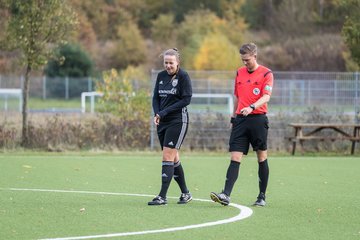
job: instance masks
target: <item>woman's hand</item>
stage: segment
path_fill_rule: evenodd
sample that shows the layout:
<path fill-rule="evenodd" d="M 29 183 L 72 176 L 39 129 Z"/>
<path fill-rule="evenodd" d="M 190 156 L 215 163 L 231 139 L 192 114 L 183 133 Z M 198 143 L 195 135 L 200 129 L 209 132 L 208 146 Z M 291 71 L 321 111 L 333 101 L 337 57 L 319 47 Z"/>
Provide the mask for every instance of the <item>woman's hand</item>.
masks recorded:
<path fill-rule="evenodd" d="M 160 121 L 160 117 L 157 113 L 154 117 L 154 123 L 155 125 L 159 125 Z"/>

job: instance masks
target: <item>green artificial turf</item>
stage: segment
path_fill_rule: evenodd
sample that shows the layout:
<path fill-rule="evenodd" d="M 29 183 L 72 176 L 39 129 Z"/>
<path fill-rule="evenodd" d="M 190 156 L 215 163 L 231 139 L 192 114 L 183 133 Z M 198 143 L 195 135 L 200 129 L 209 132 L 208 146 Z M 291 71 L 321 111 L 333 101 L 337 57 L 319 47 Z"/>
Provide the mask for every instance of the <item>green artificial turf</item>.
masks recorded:
<path fill-rule="evenodd" d="M 147 206 L 147 202 L 159 192 L 161 177 L 161 152 L 147 152 L 119 153 L 1 153 L 0 158 L 0 239 L 29 239 L 58 238 L 144 231 L 177 227 L 216 221 L 233 217 L 239 214 L 239 210 L 233 207 L 224 207 L 215 203 L 205 201 L 193 201 L 186 205 L 175 204 L 181 192 L 174 180 L 168 192 L 169 202 L 166 206 Z M 250 206 L 258 194 L 257 165 L 254 155 L 250 154 L 242 161 L 239 177 L 231 196 L 232 202 L 251 208 L 253 212 L 251 217 L 235 222 L 209 227 L 162 233 L 116 237 L 110 239 L 138 239 L 142 240 L 189 239 L 224 240 L 229 239 L 270 239 L 317 239 L 360 239 L 359 211 L 360 207 L 359 189 L 360 179 L 358 172 L 360 168 L 360 159 L 356 157 L 282 156 L 269 156 L 270 177 L 267 195 L 267 206 L 263 208 Z M 208 199 L 211 191 L 218 192 L 222 190 L 229 161 L 228 153 L 219 154 L 189 153 L 181 153 L 181 159 L 189 188 L 195 199 Z M 39 191 L 27 191 L 14 189 L 64 190 L 69 192 Z M 125 196 L 118 193 L 142 194 L 150 196 Z M 75 191 L 89 191 L 83 193 Z"/>

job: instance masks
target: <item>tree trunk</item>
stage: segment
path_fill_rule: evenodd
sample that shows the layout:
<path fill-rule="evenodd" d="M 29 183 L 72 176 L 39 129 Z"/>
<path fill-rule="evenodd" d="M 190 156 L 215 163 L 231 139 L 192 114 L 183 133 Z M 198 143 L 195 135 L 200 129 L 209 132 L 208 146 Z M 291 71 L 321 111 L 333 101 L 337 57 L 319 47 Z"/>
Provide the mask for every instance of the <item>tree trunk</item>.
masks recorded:
<path fill-rule="evenodd" d="M 29 145 L 28 126 L 28 105 L 29 85 L 29 80 L 31 69 L 32 71 L 31 65 L 28 64 L 26 69 L 25 80 L 25 81 L 23 85 L 23 96 L 22 115 L 22 140 L 21 144 L 23 147 L 27 147 Z"/>

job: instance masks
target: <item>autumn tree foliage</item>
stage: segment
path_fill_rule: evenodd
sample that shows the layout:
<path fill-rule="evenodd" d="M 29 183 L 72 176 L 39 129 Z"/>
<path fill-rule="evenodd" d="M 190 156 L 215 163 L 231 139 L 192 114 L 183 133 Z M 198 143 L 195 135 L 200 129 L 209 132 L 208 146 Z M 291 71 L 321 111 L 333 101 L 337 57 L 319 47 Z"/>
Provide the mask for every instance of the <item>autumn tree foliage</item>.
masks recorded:
<path fill-rule="evenodd" d="M 230 61 L 240 62 L 236 56 L 236 50 L 243 40 L 246 29 L 246 24 L 238 24 L 237 28 L 232 28 L 233 25 L 225 19 L 222 19 L 212 12 L 208 10 L 197 10 L 186 16 L 184 20 L 179 27 L 177 33 L 179 46 L 183 49 L 183 59 L 186 68 L 192 69 L 221 70 L 229 69 L 234 67 L 234 64 Z M 214 54 L 219 57 L 219 54 L 232 57 L 224 62 L 225 57 L 218 58 L 210 55 Z M 233 31 L 233 34 L 227 34 Z M 228 63 L 227 67 L 223 66 Z M 221 67 L 221 69 L 217 69 L 217 67 Z M 212 52 L 207 51 L 211 49 Z"/>
<path fill-rule="evenodd" d="M 74 36 L 76 41 L 90 56 L 95 64 L 95 71 L 100 76 L 102 71 L 114 68 L 121 70 L 126 68 L 130 65 L 137 66 L 144 66 L 148 69 L 162 67 L 158 64 L 157 57 L 164 49 L 171 47 L 177 47 L 182 54 L 182 66 L 188 69 L 198 69 L 206 59 L 199 61 L 200 50 L 204 52 L 204 41 L 209 45 L 209 38 L 214 39 L 217 35 L 218 41 L 224 44 L 227 40 L 230 45 L 218 45 L 215 52 L 224 49 L 239 48 L 243 42 L 255 42 L 272 55 L 284 54 L 284 57 L 264 58 L 267 64 L 273 65 L 282 70 L 293 70 L 297 67 L 295 63 L 301 61 L 285 47 L 285 43 L 295 41 L 299 47 L 305 46 L 308 39 L 321 39 L 321 36 L 329 36 L 337 41 L 333 45 L 320 44 L 321 48 L 319 52 L 335 52 L 340 60 L 330 67 L 335 71 L 344 71 L 344 63 L 351 56 L 355 61 L 357 53 L 355 36 L 358 23 L 358 0 L 309 0 L 305 1 L 285 0 L 148 0 L 118 0 L 114 1 L 104 0 L 73 0 L 68 2 L 67 7 L 73 8 L 79 18 L 79 27 Z M 0 70 L 9 71 L 15 66 L 7 53 L 0 52 Z M 309 70 L 328 71 L 318 63 L 318 59 L 308 56 Z M 0 20 L 0 26 L 3 30 L 7 26 L 6 15 L 0 5 L 0 13 L 4 16 Z M 0 0 L 0 2 L 12 2 L 8 0 Z M 306 47 L 298 51 L 306 52 Z M 300 70 L 307 70 L 306 65 Z M 220 64 L 213 63 L 215 68 Z M 0 38 L 4 34 L 0 31 Z M 18 53 L 12 53 L 14 57 Z M 285 61 L 291 57 L 291 61 Z M 207 69 L 211 66 L 206 64 Z"/>
<path fill-rule="evenodd" d="M 23 87 L 22 126 L 22 145 L 26 147 L 28 142 L 28 101 L 30 82 L 30 74 L 34 69 L 38 69 L 46 64 L 48 58 L 52 55 L 54 47 L 64 42 L 77 23 L 76 15 L 69 6 L 67 0 L 29 0 L 25 1 L 19 0 L 9 0 L 5 2 L 5 7 L 9 14 L 8 24 L 6 30 L 5 40 L 2 45 L 7 47 L 8 50 L 16 50 L 21 53 L 20 57 L 21 61 L 25 67 L 25 79 Z"/>
<path fill-rule="evenodd" d="M 101 111 L 108 113 L 111 113 L 118 116 L 125 121 L 140 120 L 142 121 L 147 119 L 150 115 L 150 98 L 149 100 L 150 93 L 143 90 L 135 91 L 132 82 L 136 76 L 133 73 L 139 72 L 132 67 L 131 67 L 126 70 L 120 71 L 113 69 L 103 72 L 103 81 L 98 83 L 96 89 L 104 94 L 100 101 L 102 107 Z"/>
<path fill-rule="evenodd" d="M 238 48 L 229 41 L 223 34 L 219 33 L 211 33 L 205 36 L 197 53 L 194 59 L 194 70 L 232 70 L 236 69 L 239 65 L 239 57 Z M 217 47 L 222 45 L 222 48 Z"/>
<path fill-rule="evenodd" d="M 352 57 L 357 63 L 359 67 L 360 65 L 360 11 L 360 1 L 356 0 L 350 0 L 348 1 L 344 1 L 342 7 L 348 11 L 346 11 L 347 13 L 346 18 L 342 31 L 346 43 L 349 48 Z"/>

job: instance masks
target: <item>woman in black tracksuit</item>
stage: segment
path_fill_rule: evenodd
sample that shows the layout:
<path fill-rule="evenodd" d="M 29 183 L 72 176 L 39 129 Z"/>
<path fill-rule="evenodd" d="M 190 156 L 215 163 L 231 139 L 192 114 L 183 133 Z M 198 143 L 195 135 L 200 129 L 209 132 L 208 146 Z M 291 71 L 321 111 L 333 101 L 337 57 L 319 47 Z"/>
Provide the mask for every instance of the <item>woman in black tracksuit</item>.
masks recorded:
<path fill-rule="evenodd" d="M 154 114 L 154 122 L 157 127 L 158 136 L 162 150 L 162 183 L 160 193 L 151 201 L 147 205 L 162 205 L 167 204 L 166 194 L 173 176 L 181 190 L 181 194 L 178 203 L 185 204 L 191 201 L 192 197 L 186 185 L 183 168 L 180 162 L 178 149 L 179 150 L 187 132 L 189 122 L 187 108 L 191 101 L 192 93 L 191 81 L 189 76 L 186 71 L 180 69 L 180 55 L 177 49 L 169 49 L 163 52 L 164 70 L 157 75 L 153 96 L 152 103 Z"/>

